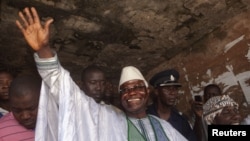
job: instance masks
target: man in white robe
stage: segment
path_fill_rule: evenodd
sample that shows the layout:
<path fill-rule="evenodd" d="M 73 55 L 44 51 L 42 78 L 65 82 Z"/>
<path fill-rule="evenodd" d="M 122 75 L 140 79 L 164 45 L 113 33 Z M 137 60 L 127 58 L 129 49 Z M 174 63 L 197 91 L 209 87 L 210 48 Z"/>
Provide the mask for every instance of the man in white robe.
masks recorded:
<path fill-rule="evenodd" d="M 52 18 L 46 21 L 44 26 L 42 26 L 35 8 L 31 8 L 25 8 L 23 12 L 19 12 L 19 16 L 24 24 L 22 25 L 17 19 L 16 24 L 22 32 L 26 40 L 32 49 L 36 51 L 35 55 L 35 59 L 39 73 L 43 79 L 43 83 L 41 93 L 37 123 L 35 131 L 35 140 L 38 141 L 150 141 L 187 141 L 184 137 L 167 122 L 151 115 L 146 115 L 145 107 L 149 96 L 149 92 L 148 85 L 141 73 L 133 66 L 125 67 L 122 71 L 119 87 L 121 91 L 121 99 L 125 112 L 111 105 L 102 105 L 97 103 L 91 98 L 86 95 L 74 82 L 70 76 L 70 73 L 61 66 L 56 53 L 51 50 L 49 46 L 49 27 L 53 20 Z M 132 99 L 133 96 L 137 96 L 136 98 Z"/>

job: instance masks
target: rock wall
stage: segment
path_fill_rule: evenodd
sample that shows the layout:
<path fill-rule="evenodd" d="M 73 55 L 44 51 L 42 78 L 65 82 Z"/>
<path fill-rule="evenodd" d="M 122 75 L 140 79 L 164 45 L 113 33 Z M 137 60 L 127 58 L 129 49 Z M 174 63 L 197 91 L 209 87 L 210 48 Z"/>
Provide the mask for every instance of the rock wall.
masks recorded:
<path fill-rule="evenodd" d="M 217 83 L 222 89 L 224 94 L 228 94 L 240 103 L 242 115 L 248 114 L 250 110 L 249 106 L 250 100 L 250 69 L 249 65 L 250 59 L 249 30 L 250 0 L 188 0 L 184 1 L 158 0 L 142 0 L 138 1 L 132 0 L 1 0 L 0 45 L 0 68 L 9 67 L 20 73 L 36 73 L 36 68 L 33 58 L 33 51 L 28 46 L 20 32 L 15 25 L 15 21 L 18 17 L 17 12 L 27 6 L 35 6 L 41 16 L 42 23 L 49 17 L 55 18 L 51 28 L 51 45 L 57 52 L 62 65 L 71 72 L 73 78 L 79 85 L 80 81 L 79 77 L 82 69 L 88 65 L 93 63 L 97 63 L 104 67 L 107 71 L 108 76 L 115 86 L 118 82 L 121 68 L 127 65 L 133 65 L 139 68 L 148 80 L 156 72 L 169 68 L 176 68 L 181 73 L 180 82 L 184 85 L 180 90 L 180 98 L 176 106 L 183 112 L 186 113 L 190 110 L 189 102 L 195 94 L 202 95 L 203 87 L 210 83 Z"/>
<path fill-rule="evenodd" d="M 176 68 L 180 73 L 180 81 L 183 85 L 180 91 L 180 98 L 177 106 L 181 111 L 185 113 L 189 112 L 190 108 L 189 102 L 193 97 L 195 95 L 203 95 L 203 88 L 208 84 L 213 83 L 218 84 L 221 88 L 224 94 L 228 94 L 235 100 L 239 103 L 243 117 L 250 112 L 250 43 L 250 13 L 249 11 L 233 17 L 229 20 L 222 26 L 215 31 L 210 34 L 205 38 L 201 40 L 195 44 L 188 50 L 184 51 L 180 54 L 173 58 L 168 61 L 163 62 L 157 67 L 151 70 L 148 75 L 148 79 L 155 73 L 159 71 L 163 70 L 167 68 Z"/>

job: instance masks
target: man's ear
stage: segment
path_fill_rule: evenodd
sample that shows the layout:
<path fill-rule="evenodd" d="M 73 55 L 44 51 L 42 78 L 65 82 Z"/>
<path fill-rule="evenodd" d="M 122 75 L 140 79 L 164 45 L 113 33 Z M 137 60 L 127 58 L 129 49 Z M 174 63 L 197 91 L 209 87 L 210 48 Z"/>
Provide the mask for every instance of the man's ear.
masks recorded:
<path fill-rule="evenodd" d="M 150 96 L 150 88 L 146 88 L 146 90 L 148 97 L 147 95 L 148 99 Z"/>
<path fill-rule="evenodd" d="M 158 88 L 154 88 L 154 93 L 157 97 L 159 93 L 158 91 Z"/>
<path fill-rule="evenodd" d="M 146 91 L 149 95 L 150 93 L 150 88 L 146 88 Z"/>
<path fill-rule="evenodd" d="M 149 97 L 150 93 L 150 89 L 148 88 L 146 88 L 146 92 L 148 95 Z"/>

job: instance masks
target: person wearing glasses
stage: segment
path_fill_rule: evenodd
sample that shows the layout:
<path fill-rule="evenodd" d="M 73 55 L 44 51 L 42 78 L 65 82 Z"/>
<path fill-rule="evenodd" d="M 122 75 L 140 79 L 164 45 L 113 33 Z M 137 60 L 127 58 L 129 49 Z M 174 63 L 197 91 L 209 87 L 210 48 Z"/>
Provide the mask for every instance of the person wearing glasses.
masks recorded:
<path fill-rule="evenodd" d="M 149 92 L 148 84 L 138 69 L 133 66 L 128 66 L 123 68 L 120 76 L 119 87 L 120 97 L 124 112 L 112 105 L 100 104 L 96 103 L 94 99 L 85 94 L 72 79 L 69 72 L 62 67 L 55 52 L 49 47 L 49 28 L 54 19 L 46 19 L 44 26 L 41 23 L 35 7 L 25 8 L 23 12 L 19 12 L 19 16 L 21 20 L 17 20 L 16 24 L 20 29 L 29 45 L 35 52 L 34 56 L 37 66 L 38 71 L 43 79 L 43 82 L 40 99 L 37 123 L 35 134 L 35 141 L 84 141 L 82 140 L 90 141 L 186 141 L 185 137 L 183 136 L 174 128 L 168 123 L 154 116 L 146 114 L 146 109 Z"/>

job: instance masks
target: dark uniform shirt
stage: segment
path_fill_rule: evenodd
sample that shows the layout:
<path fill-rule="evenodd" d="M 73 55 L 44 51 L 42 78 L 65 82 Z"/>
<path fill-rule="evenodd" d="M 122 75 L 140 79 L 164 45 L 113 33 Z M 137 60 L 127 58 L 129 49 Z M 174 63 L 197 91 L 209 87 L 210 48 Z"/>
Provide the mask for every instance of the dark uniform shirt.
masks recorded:
<path fill-rule="evenodd" d="M 177 109 L 173 108 L 172 108 L 170 116 L 168 120 L 167 121 L 176 129 L 185 137 L 190 141 L 197 141 L 197 139 L 195 133 L 192 129 L 187 119 L 178 112 Z M 159 117 L 159 114 L 157 112 L 156 104 L 152 104 L 148 106 L 147 113 Z"/>

